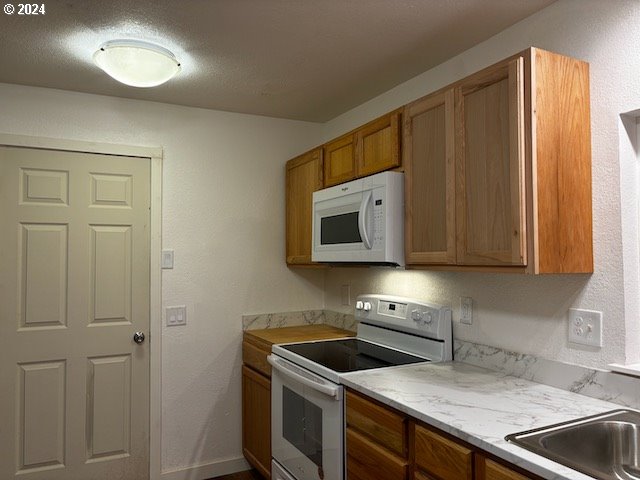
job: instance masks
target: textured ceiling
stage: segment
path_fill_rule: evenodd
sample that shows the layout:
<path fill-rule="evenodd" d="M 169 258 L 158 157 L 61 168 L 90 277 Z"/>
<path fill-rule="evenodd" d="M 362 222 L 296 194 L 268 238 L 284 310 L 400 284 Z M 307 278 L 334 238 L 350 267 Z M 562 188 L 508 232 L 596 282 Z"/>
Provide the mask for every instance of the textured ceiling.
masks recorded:
<path fill-rule="evenodd" d="M 550 4 L 554 0 L 138 0 L 45 0 L 46 14 L 42 16 L 0 15 L 0 82 L 24 84 L 230 111 L 312 121 L 326 121 L 463 51 Z M 165 85 L 151 89 L 138 89 L 121 85 L 98 69 L 92 62 L 93 52 L 107 40 L 131 38 L 155 42 L 173 51 L 183 66 L 181 73 Z"/>

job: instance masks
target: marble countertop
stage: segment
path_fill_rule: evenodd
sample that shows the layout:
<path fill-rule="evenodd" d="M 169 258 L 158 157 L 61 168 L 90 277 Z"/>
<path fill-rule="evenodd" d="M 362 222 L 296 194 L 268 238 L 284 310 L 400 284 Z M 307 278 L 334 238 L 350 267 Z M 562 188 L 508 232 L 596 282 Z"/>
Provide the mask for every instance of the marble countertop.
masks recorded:
<path fill-rule="evenodd" d="M 621 408 L 619 405 L 463 363 L 454 362 L 439 364 L 422 364 L 349 373 L 343 375 L 341 381 L 344 385 L 380 401 L 426 423 L 451 434 L 481 449 L 546 479 L 587 480 L 592 478 L 521 448 L 504 440 L 505 435 Z"/>

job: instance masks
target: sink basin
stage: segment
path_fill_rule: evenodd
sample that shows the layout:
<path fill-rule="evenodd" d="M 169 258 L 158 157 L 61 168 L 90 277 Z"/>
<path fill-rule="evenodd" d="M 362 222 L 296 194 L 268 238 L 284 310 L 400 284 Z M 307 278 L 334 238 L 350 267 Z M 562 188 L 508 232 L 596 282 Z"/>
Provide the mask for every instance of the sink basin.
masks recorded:
<path fill-rule="evenodd" d="M 616 410 L 572 421 L 508 435 L 505 439 L 535 453 L 598 479 L 607 480 L 640 480 L 640 412 L 629 410 Z"/>

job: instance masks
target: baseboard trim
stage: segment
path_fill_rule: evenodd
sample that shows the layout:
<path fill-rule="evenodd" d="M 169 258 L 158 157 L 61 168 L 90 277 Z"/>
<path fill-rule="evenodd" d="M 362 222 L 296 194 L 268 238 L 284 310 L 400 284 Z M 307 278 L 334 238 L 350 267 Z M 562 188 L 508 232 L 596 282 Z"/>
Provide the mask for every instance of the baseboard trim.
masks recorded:
<path fill-rule="evenodd" d="M 244 457 L 236 457 L 200 465 L 163 472 L 161 475 L 161 480 L 203 480 L 248 470 L 251 468 Z"/>

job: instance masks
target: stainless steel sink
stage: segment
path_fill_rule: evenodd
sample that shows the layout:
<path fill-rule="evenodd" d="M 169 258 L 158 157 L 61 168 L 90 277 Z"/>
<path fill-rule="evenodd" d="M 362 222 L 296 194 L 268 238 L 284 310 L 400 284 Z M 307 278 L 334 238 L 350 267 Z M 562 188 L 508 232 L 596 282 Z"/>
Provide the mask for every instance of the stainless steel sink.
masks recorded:
<path fill-rule="evenodd" d="M 509 435 L 505 439 L 535 453 L 598 479 L 609 480 L 640 480 L 640 412 L 628 410 L 616 410 L 572 421 Z"/>

